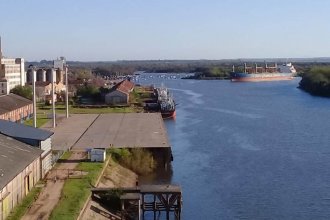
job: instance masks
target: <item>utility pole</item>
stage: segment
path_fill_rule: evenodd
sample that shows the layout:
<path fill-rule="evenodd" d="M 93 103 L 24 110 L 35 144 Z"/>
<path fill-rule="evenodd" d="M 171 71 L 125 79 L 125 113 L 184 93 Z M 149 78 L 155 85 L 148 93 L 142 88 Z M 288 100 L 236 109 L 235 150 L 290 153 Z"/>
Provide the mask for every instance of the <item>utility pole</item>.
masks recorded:
<path fill-rule="evenodd" d="M 33 125 L 36 129 L 37 125 L 36 109 L 36 88 L 35 84 L 36 80 L 36 72 L 35 67 L 32 66 L 31 70 L 32 72 L 32 77 L 33 93 Z"/>
<path fill-rule="evenodd" d="M 53 67 L 51 70 L 52 77 L 51 75 L 52 81 L 52 108 L 53 124 L 53 128 L 57 127 L 56 126 L 56 121 L 55 106 L 55 84 L 54 86 L 55 80 L 55 75 L 56 73 Z"/>
<path fill-rule="evenodd" d="M 66 104 L 66 118 L 70 117 L 69 116 L 69 106 L 68 102 L 69 104 L 68 92 L 69 88 L 68 83 L 68 65 L 66 65 L 64 66 L 65 70 L 65 76 L 66 92 L 65 96 Z"/>

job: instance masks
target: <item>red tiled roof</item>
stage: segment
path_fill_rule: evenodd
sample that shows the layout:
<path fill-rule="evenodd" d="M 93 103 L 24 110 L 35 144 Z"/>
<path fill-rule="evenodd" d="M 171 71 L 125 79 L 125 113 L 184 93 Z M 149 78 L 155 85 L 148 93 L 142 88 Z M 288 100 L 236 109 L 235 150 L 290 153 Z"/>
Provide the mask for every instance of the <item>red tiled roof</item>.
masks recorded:
<path fill-rule="evenodd" d="M 117 84 L 114 88 L 114 90 L 117 90 L 124 93 L 129 94 L 132 90 L 134 87 L 134 83 L 131 82 L 127 80 L 123 80 L 123 81 Z"/>

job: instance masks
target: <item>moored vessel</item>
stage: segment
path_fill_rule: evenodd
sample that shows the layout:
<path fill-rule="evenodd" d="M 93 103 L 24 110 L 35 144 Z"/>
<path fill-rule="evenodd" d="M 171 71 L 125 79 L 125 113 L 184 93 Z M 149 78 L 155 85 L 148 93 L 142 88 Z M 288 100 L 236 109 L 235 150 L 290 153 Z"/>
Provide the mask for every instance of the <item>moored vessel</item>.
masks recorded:
<path fill-rule="evenodd" d="M 175 117 L 176 114 L 175 109 L 175 103 L 172 96 L 171 95 L 166 87 L 162 86 L 159 88 L 157 88 L 157 92 L 159 108 L 162 116 L 164 118 L 171 118 Z"/>
<path fill-rule="evenodd" d="M 294 79 L 292 78 L 297 74 L 296 70 L 292 64 L 293 63 L 285 63 L 287 64 L 279 65 L 275 64 L 274 66 L 268 66 L 266 63 L 265 66 L 258 66 L 256 63 L 254 67 L 248 67 L 245 63 L 244 66 L 244 71 L 235 71 L 235 67 L 233 65 L 233 70 L 230 74 L 232 83 L 233 82 L 248 82 L 269 81 L 290 80 Z"/>

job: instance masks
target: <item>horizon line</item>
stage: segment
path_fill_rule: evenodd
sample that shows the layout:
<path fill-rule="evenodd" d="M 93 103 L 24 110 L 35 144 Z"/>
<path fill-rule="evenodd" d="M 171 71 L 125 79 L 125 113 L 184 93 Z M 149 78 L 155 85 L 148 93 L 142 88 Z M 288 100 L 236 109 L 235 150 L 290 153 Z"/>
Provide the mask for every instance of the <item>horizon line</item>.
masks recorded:
<path fill-rule="evenodd" d="M 93 60 L 95 61 L 89 60 L 84 61 L 80 60 L 66 60 L 66 62 L 87 62 L 85 63 L 91 62 L 89 63 L 96 62 L 134 62 L 153 61 L 224 61 L 243 60 L 263 60 L 261 59 L 268 60 L 275 60 L 273 59 L 282 60 L 291 60 L 298 59 L 302 60 L 304 59 L 308 60 L 313 59 L 330 59 L 330 55 L 329 57 L 325 56 L 326 57 L 263 57 L 257 58 L 259 57 L 251 58 L 232 58 L 212 59 L 203 58 L 197 59 L 131 59 L 111 60 Z M 39 62 L 43 61 L 50 62 L 56 59 L 45 60 L 47 59 L 42 59 L 38 61 L 37 60 L 31 61 L 26 60 L 26 62 L 32 63 L 33 62 Z"/>

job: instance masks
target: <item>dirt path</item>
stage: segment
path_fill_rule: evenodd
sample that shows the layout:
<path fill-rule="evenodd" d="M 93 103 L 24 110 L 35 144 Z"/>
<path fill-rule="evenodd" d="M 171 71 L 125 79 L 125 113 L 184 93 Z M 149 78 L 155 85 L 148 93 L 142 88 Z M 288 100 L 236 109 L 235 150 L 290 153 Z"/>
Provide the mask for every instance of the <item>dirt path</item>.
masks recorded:
<path fill-rule="evenodd" d="M 45 187 L 42 190 L 38 198 L 32 205 L 28 211 L 22 218 L 22 220 L 46 220 L 49 218 L 50 214 L 56 205 L 60 198 L 62 189 L 66 178 L 68 177 L 68 169 L 73 169 L 77 166 L 81 159 L 84 159 L 85 155 L 83 152 L 73 152 L 69 160 L 71 162 L 64 162 L 59 164 L 59 166 L 51 170 L 49 174 L 47 175 Z"/>

